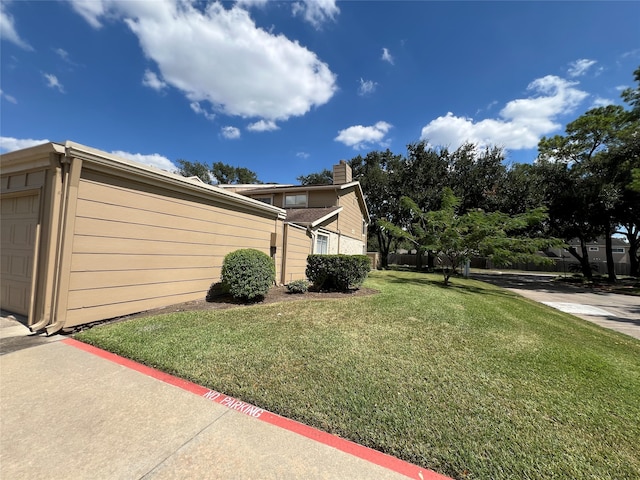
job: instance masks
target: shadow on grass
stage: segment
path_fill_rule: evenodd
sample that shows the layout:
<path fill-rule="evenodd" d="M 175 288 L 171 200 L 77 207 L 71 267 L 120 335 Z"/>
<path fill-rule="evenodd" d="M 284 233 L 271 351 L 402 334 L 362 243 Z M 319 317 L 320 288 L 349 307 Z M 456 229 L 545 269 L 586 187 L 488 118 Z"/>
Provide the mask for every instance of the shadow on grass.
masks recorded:
<path fill-rule="evenodd" d="M 517 295 L 511 292 L 504 290 L 500 290 L 489 288 L 484 288 L 474 285 L 456 283 L 457 279 L 464 278 L 460 276 L 451 276 L 448 286 L 444 284 L 444 279 L 435 280 L 431 278 L 427 278 L 426 275 L 438 275 L 438 273 L 424 272 L 419 272 L 415 270 L 405 269 L 394 269 L 385 277 L 390 283 L 403 284 L 422 286 L 426 285 L 451 291 L 455 291 L 464 294 L 468 294 L 472 293 L 477 294 L 498 296 L 507 297 L 516 297 Z M 403 271 L 410 272 L 423 277 L 421 278 L 409 278 L 393 274 L 394 271 L 402 272 Z"/>

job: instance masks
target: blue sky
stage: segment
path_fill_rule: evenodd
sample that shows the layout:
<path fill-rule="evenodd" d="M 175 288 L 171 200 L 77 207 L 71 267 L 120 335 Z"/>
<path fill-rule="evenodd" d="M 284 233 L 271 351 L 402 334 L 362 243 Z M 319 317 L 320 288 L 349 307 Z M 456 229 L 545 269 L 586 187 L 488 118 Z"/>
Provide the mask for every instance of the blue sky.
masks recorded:
<path fill-rule="evenodd" d="M 170 170 L 178 159 L 210 163 L 219 161 L 253 169 L 264 182 L 295 183 L 297 175 L 312 173 L 359 154 L 389 148 L 396 153 L 406 153 L 406 144 L 423 139 L 433 144 L 455 148 L 465 140 L 506 148 L 508 162 L 532 162 L 539 138 L 563 132 L 565 125 L 592 107 L 620 102 L 620 90 L 633 85 L 633 72 L 640 64 L 640 2 L 498 2 L 284 1 L 245 0 L 223 3 L 201 0 L 154 0 L 133 2 L 124 0 L 1 1 L 0 130 L 2 152 L 48 141 L 74 141 Z"/>

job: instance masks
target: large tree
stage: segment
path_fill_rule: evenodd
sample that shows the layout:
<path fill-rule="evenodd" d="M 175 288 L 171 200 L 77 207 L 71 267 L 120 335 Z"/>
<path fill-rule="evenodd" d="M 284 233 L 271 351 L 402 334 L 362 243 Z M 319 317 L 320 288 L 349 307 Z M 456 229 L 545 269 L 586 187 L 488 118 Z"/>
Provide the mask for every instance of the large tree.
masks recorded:
<path fill-rule="evenodd" d="M 584 243 L 598 236 L 604 237 L 606 244 L 606 253 L 608 276 L 611 283 L 616 281 L 611 239 L 621 219 L 622 190 L 629 181 L 621 179 L 628 176 L 620 170 L 625 160 L 611 153 L 621 150 L 625 143 L 624 139 L 632 123 L 630 115 L 620 106 L 609 105 L 592 109 L 567 125 L 564 136 L 557 135 L 551 138 L 543 138 L 539 144 L 539 162 L 562 163 L 568 170 L 573 182 L 571 191 L 578 196 L 575 208 L 586 214 L 586 218 L 572 210 L 565 211 L 564 216 L 568 227 L 576 227 L 582 224 L 584 228 L 576 230 L 576 236 L 580 239 L 583 252 L 585 252 Z M 572 252 L 581 261 L 585 275 L 587 266 L 584 256 L 579 257 Z M 566 192 L 556 191 L 556 196 L 566 196 Z M 596 232 L 590 230 L 595 226 Z"/>
<path fill-rule="evenodd" d="M 182 159 L 178 159 L 177 162 L 179 169 L 177 172 L 181 175 L 187 177 L 197 177 L 205 183 L 208 184 L 213 184 L 213 179 L 210 170 L 208 166 L 198 161 L 192 162 Z"/>
<path fill-rule="evenodd" d="M 463 263 L 475 256 L 485 256 L 500 264 L 507 265 L 517 261 L 545 262 L 547 258 L 538 254 L 538 251 L 563 244 L 557 239 L 531 235 L 531 230 L 542 223 L 547 217 L 544 208 L 534 209 L 519 215 L 512 216 L 499 212 L 485 212 L 480 209 L 473 209 L 462 213 L 460 199 L 455 196 L 451 188 L 445 187 L 442 196 L 440 210 L 423 211 L 411 198 L 402 197 L 402 205 L 411 214 L 413 227 L 410 232 L 404 226 L 385 224 L 386 228 L 397 236 L 406 238 L 428 250 L 435 252 L 438 259 L 447 261 L 442 270 L 445 285 L 449 284 L 450 278 Z"/>
<path fill-rule="evenodd" d="M 321 172 L 313 173 L 306 175 L 301 175 L 296 178 L 298 182 L 302 185 L 329 185 L 333 183 L 333 174 L 331 170 L 325 168 Z"/>

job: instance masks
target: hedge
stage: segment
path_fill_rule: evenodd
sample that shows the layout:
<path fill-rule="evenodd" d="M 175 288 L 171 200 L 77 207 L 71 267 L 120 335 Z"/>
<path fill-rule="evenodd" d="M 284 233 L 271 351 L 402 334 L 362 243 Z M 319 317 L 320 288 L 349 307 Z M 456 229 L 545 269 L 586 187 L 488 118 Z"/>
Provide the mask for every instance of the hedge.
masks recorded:
<path fill-rule="evenodd" d="M 306 277 L 313 283 L 315 288 L 321 290 L 329 290 L 346 291 L 360 287 L 367 277 L 370 267 L 370 259 L 365 255 L 344 255 L 309 255 L 307 258 Z"/>

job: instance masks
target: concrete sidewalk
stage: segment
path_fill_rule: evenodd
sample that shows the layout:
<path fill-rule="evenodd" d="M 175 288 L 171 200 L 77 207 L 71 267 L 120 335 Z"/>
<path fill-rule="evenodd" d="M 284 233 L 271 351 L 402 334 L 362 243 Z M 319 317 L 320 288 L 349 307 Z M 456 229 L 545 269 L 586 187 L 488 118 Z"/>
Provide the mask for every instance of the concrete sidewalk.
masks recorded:
<path fill-rule="evenodd" d="M 32 346 L 2 353 L 0 360 L 0 478 L 95 479 L 174 479 L 178 478 L 253 479 L 399 479 L 403 478 L 442 479 L 446 477 L 266 412 L 271 421 L 254 418 L 259 409 L 239 403 L 226 402 L 231 408 L 212 400 L 215 391 L 203 396 L 178 387 L 180 379 L 162 381 L 164 374 L 146 374 L 143 366 L 117 363 L 104 354 L 84 350 L 71 341 L 59 336 L 44 340 L 32 339 Z M 20 327 L 4 323 L 4 329 Z"/>

